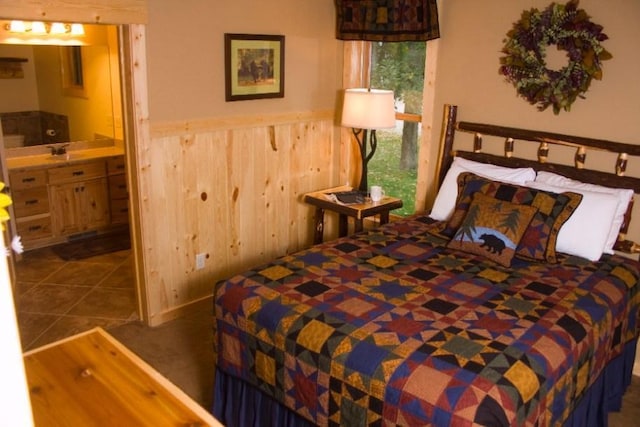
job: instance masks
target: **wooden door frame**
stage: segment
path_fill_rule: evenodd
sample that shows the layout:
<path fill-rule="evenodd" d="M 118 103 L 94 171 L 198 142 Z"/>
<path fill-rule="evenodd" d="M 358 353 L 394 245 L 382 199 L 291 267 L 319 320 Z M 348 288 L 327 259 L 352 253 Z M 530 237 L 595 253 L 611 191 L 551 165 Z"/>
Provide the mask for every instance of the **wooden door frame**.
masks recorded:
<path fill-rule="evenodd" d="M 127 24 L 120 25 L 119 37 L 120 55 L 121 88 L 123 108 L 125 148 L 126 154 L 127 183 L 129 190 L 129 216 L 134 265 L 138 311 L 139 318 L 150 326 L 150 310 L 147 295 L 148 290 L 146 280 L 144 256 L 144 250 L 140 203 L 141 199 L 139 176 L 140 154 L 137 147 L 148 146 L 150 135 L 147 84 L 146 55 L 146 26 L 141 24 Z"/>

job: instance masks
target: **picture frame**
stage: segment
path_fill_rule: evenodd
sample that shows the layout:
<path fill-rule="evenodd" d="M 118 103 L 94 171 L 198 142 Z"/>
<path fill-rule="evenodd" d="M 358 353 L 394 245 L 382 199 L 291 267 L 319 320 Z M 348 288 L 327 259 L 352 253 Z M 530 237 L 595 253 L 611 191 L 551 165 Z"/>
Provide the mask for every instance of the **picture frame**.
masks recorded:
<path fill-rule="evenodd" d="M 234 101 L 284 97 L 284 78 L 285 74 L 284 63 L 284 49 L 285 37 L 281 35 L 271 35 L 237 34 L 225 33 L 225 98 L 227 102 Z"/>

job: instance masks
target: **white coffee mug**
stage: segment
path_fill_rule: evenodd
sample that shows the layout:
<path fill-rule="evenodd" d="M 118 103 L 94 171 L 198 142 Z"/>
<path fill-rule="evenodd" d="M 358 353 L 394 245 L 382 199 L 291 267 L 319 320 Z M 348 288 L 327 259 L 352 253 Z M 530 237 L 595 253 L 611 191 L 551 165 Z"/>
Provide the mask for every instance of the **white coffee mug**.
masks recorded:
<path fill-rule="evenodd" d="M 381 186 L 371 186 L 370 191 L 370 195 L 371 199 L 373 202 L 377 202 L 381 200 L 385 194 L 385 193 Z"/>

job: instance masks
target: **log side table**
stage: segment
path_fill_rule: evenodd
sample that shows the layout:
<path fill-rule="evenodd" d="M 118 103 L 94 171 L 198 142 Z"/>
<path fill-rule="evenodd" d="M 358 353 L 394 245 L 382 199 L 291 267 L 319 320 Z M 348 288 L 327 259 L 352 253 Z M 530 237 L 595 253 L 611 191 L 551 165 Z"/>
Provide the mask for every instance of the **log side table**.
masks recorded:
<path fill-rule="evenodd" d="M 379 202 L 374 202 L 367 198 L 364 203 L 349 204 L 345 204 L 332 200 L 329 196 L 331 193 L 343 191 L 350 191 L 352 187 L 344 186 L 308 193 L 304 197 L 304 201 L 309 204 L 315 206 L 316 210 L 315 217 L 315 225 L 314 244 L 322 243 L 323 239 L 324 223 L 324 211 L 328 210 L 339 214 L 339 236 L 344 238 L 348 233 L 348 219 L 353 217 L 355 232 L 363 231 L 363 218 L 380 215 L 380 224 L 385 224 L 389 222 L 389 212 L 403 206 L 402 200 L 394 197 L 384 196 Z"/>

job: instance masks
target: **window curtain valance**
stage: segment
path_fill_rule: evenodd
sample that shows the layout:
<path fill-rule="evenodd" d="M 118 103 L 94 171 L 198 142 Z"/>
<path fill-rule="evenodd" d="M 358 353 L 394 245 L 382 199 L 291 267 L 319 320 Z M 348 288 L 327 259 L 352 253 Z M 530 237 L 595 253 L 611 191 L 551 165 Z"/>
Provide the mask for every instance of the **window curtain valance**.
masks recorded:
<path fill-rule="evenodd" d="M 337 16 L 337 38 L 343 40 L 383 41 L 390 42 L 413 41 L 425 41 L 440 37 L 436 0 L 336 0 Z"/>

